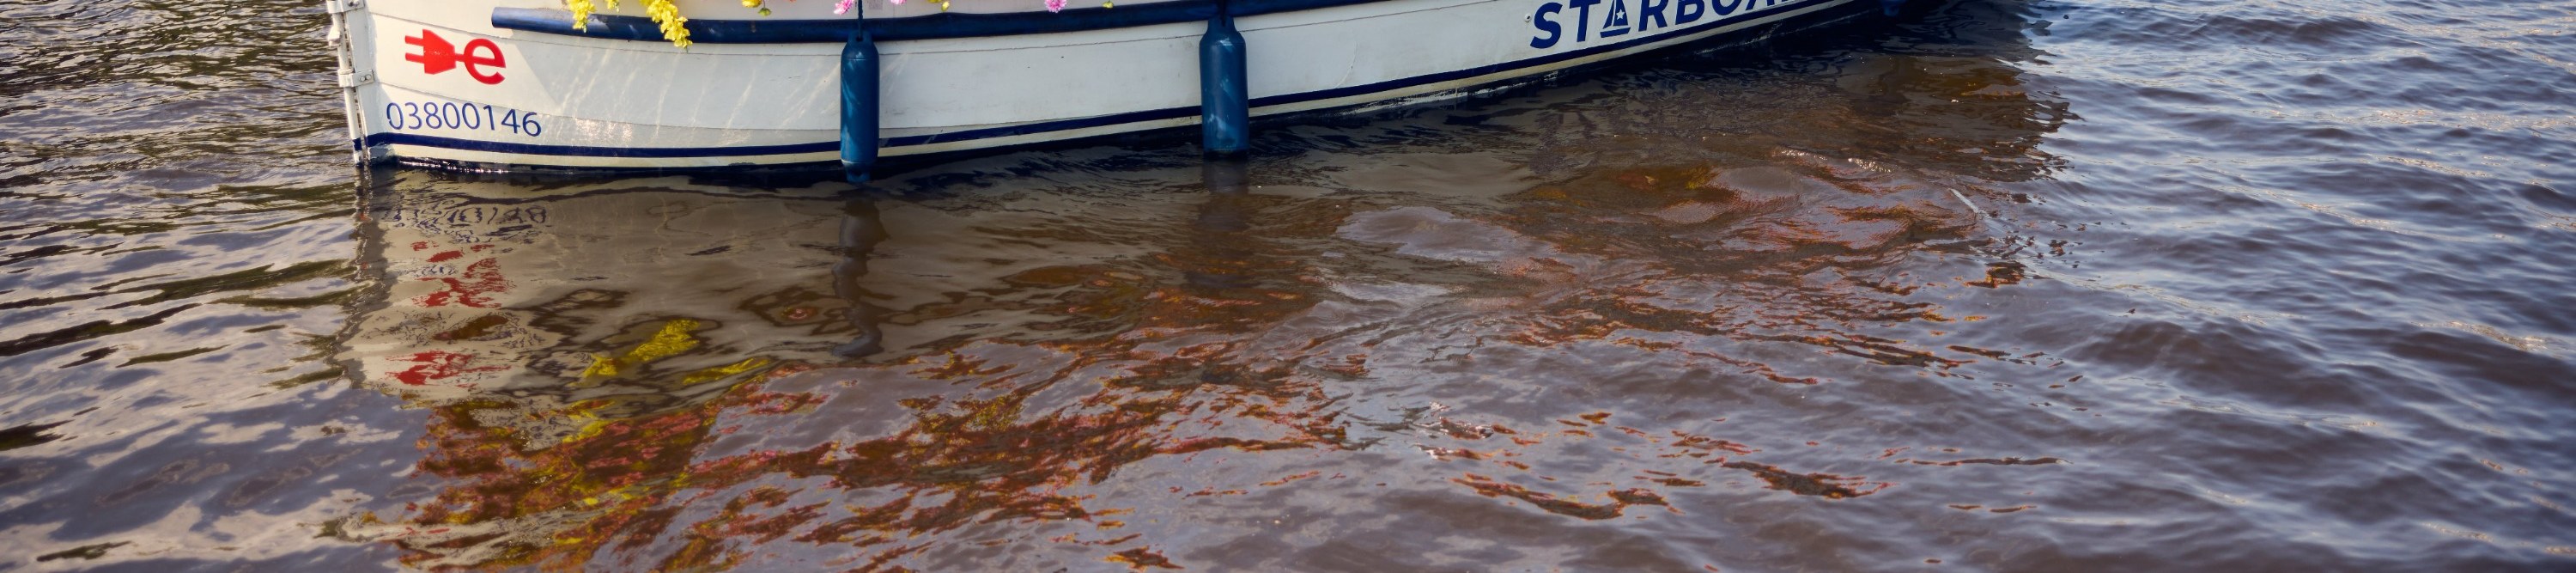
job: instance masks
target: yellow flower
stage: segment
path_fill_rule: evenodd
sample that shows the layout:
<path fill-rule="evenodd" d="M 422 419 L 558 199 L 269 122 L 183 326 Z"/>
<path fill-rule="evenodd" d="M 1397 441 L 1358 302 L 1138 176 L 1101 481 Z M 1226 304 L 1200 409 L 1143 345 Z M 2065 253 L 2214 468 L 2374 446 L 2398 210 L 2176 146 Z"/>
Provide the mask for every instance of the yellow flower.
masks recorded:
<path fill-rule="evenodd" d="M 665 38 L 671 41 L 674 45 L 685 49 L 693 43 L 689 39 L 689 32 L 684 26 L 687 19 L 679 14 L 677 7 L 671 0 L 644 0 L 648 16 L 658 24 Z"/>
<path fill-rule="evenodd" d="M 596 6 L 592 0 L 567 0 L 566 4 L 567 8 L 572 14 L 573 27 L 577 30 L 586 30 L 587 21 L 596 10 Z M 612 10 L 615 0 L 610 0 Z"/>

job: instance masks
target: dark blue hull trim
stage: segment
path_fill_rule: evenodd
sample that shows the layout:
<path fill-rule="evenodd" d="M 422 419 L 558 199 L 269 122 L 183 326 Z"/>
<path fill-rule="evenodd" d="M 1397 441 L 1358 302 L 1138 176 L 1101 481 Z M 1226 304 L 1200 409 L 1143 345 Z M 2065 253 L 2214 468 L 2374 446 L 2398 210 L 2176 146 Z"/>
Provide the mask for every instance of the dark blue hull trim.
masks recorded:
<path fill-rule="evenodd" d="M 989 14 L 945 13 L 921 16 L 871 19 L 867 26 L 876 41 L 897 41 L 1067 32 L 1204 21 L 1217 13 L 1217 0 L 1180 0 L 1113 8 L 1070 8 L 1058 13 L 1024 12 Z M 845 20 L 748 20 L 692 19 L 683 23 L 693 42 L 714 44 L 837 43 L 846 41 L 851 31 Z M 495 8 L 491 16 L 491 26 L 502 29 L 606 39 L 661 42 L 665 40 L 656 23 L 642 16 L 592 15 L 584 29 L 574 29 L 570 11 L 558 9 Z M 1393 0 L 1228 0 L 1228 12 L 1235 17 L 1298 11 Z"/>
<path fill-rule="evenodd" d="M 840 147 L 838 141 L 777 145 L 694 148 L 635 148 L 516 144 L 404 133 L 379 133 L 366 136 L 361 147 L 371 147 L 390 144 L 514 154 L 599 157 L 672 158 L 720 157 L 837 152 Z"/>
<path fill-rule="evenodd" d="M 643 148 L 537 145 L 469 140 L 402 133 L 376 133 L 357 143 L 361 148 L 392 144 L 528 155 L 654 158 L 740 157 L 767 155 L 836 152 L 841 148 L 838 141 L 777 145 L 692 148 Z M 1674 34 L 1639 38 L 1523 60 L 1369 84 L 1295 94 L 1287 94 L 1251 99 L 1252 108 L 1302 103 L 1383 92 L 1541 66 L 1640 46 L 1682 35 L 1699 33 L 1701 28 L 1730 25 L 1743 20 L 1706 23 Z M 1190 106 L 992 128 L 882 139 L 882 148 L 889 151 L 905 147 L 1064 131 L 1197 116 L 1201 108 Z M 1874 2 L 1852 2 L 1842 10 L 1830 9 L 1767 25 L 1774 28 L 1805 21 L 1816 25 L 1876 12 Z M 1749 18 L 1756 19 L 1808 6 L 1787 5 L 1749 14 Z M 1763 28 L 1755 26 L 1731 35 L 1708 38 L 1702 42 L 1737 36 Z M 869 23 L 873 35 L 876 21 Z"/>

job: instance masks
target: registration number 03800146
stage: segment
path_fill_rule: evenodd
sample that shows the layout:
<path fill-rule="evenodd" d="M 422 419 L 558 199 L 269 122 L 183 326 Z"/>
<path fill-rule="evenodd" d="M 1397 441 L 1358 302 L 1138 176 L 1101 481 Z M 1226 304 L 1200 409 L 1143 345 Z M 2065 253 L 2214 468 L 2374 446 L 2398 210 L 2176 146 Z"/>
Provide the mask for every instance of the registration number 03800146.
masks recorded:
<path fill-rule="evenodd" d="M 406 102 L 388 102 L 384 108 L 386 128 L 396 131 L 406 131 L 430 129 L 498 131 L 532 137 L 541 135 L 545 129 L 540 114 L 481 104 L 453 102 Z"/>

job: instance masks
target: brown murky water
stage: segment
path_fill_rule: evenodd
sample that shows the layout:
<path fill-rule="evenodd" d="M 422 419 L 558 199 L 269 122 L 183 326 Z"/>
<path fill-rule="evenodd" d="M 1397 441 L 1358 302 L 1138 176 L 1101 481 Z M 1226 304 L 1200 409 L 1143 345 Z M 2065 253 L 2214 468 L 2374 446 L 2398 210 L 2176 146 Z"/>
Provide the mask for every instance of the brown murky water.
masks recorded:
<path fill-rule="evenodd" d="M 49 3 L 0 0 L 0 186 L 0 570 L 1126 571 L 2564 570 L 2576 566 L 2576 362 L 2576 194 L 2576 9 L 2562 2 L 2348 2 L 2335 7 L 2211 0 L 1961 0 L 1896 29 L 1749 51 L 1673 56 L 1496 99 L 1263 131 L 1253 160 L 1205 167 L 1183 146 L 1034 151 L 932 167 L 857 192 L 839 183 L 658 178 L 544 181 L 346 168 L 318 9 L 303 2 Z"/>

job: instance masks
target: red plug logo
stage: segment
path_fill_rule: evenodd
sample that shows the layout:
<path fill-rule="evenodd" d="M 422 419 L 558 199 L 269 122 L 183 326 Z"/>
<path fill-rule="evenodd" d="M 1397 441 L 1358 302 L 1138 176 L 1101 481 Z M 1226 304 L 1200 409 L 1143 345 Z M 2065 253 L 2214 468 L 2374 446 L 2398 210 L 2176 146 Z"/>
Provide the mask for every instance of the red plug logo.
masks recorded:
<path fill-rule="evenodd" d="M 488 39 L 477 38 L 467 42 L 461 52 L 449 41 L 424 28 L 419 36 L 408 36 L 404 38 L 405 43 L 422 48 L 419 54 L 405 54 L 405 61 L 422 64 L 424 73 L 434 75 L 462 66 L 473 79 L 488 85 L 497 85 L 506 78 L 496 71 L 487 73 L 483 68 L 501 69 L 506 67 L 506 62 L 497 44 Z"/>

